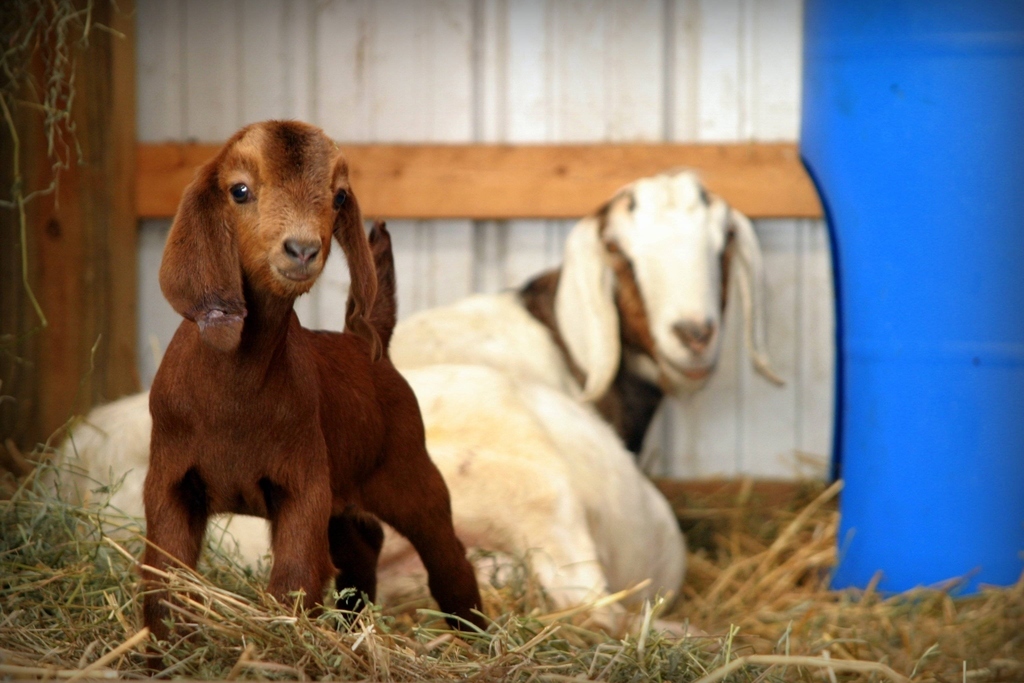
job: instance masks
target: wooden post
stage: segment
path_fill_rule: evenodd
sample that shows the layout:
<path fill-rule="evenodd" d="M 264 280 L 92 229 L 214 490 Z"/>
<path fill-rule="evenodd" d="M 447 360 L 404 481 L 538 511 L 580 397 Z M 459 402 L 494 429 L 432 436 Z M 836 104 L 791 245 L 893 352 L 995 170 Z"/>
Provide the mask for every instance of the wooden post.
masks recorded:
<path fill-rule="evenodd" d="M 81 152 L 81 162 L 61 174 L 58 196 L 39 197 L 28 205 L 29 279 L 50 325 L 39 331 L 39 320 L 21 283 L 20 239 L 16 212 L 3 209 L 0 218 L 0 335 L 4 335 L 0 363 L 1 393 L 14 398 L 0 403 L 0 438 L 13 437 L 24 449 L 45 441 L 72 416 L 87 411 L 92 405 L 138 390 L 135 362 L 136 219 L 134 191 L 135 157 L 135 106 L 134 1 L 95 1 L 87 47 L 75 49 L 75 96 L 71 114 Z M 41 113 L 27 107 L 16 109 L 25 191 L 46 187 L 52 178 Z M 12 141 L 5 128 L 0 146 L 4 198 L 10 185 Z M 96 29 L 95 23 L 113 30 Z"/>

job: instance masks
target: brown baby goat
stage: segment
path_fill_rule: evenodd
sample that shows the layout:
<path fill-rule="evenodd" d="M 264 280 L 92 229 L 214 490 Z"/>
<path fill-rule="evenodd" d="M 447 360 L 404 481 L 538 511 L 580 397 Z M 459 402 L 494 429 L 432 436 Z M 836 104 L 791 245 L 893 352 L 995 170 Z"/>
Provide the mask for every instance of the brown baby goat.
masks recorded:
<path fill-rule="evenodd" d="M 303 123 L 271 121 L 246 127 L 233 136 L 214 159 L 202 167 L 184 195 L 169 236 L 160 271 L 161 290 L 184 319 L 168 347 L 153 384 L 150 401 L 153 423 L 150 466 L 144 491 L 148 544 L 144 564 L 159 571 L 176 562 L 195 567 L 209 516 L 226 512 L 261 516 L 271 520 L 274 561 L 268 589 L 279 600 L 300 589 L 308 602 L 319 603 L 327 580 L 334 575 L 338 589 L 351 587 L 374 598 L 382 519 L 411 540 L 428 570 L 430 588 L 442 610 L 480 626 L 480 597 L 473 571 L 453 530 L 448 490 L 426 451 L 422 419 L 412 390 L 387 358 L 387 347 L 395 321 L 395 289 L 390 237 L 380 224 L 367 239 L 344 159 L 322 130 Z M 292 302 L 311 287 L 327 259 L 333 235 L 343 247 L 352 274 L 345 333 L 316 332 L 300 327 Z M 144 620 L 156 637 L 167 637 L 168 595 L 156 572 L 145 571 Z"/>

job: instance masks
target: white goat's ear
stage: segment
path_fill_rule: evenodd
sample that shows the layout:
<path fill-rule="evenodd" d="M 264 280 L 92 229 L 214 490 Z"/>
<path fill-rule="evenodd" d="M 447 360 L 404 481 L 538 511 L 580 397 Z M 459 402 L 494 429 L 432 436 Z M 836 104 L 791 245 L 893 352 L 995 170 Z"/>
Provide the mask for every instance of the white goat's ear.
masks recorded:
<path fill-rule="evenodd" d="M 766 308 L 764 292 L 762 256 L 756 234 L 750 221 L 746 216 L 730 207 L 728 215 L 729 224 L 734 232 L 736 243 L 735 257 L 738 261 L 736 271 L 737 282 L 743 308 L 746 345 L 755 369 L 770 382 L 780 386 L 786 382 L 772 369 L 768 354 L 765 334 L 766 320 Z"/>
<path fill-rule="evenodd" d="M 560 332 L 573 359 L 587 375 L 582 400 L 595 401 L 604 394 L 614 379 L 620 363 L 619 319 L 614 297 L 614 274 L 608 261 L 608 255 L 599 233 L 599 224 L 596 218 L 588 217 L 581 220 L 572 230 L 567 238 L 563 265 L 555 300 L 555 311 Z"/>

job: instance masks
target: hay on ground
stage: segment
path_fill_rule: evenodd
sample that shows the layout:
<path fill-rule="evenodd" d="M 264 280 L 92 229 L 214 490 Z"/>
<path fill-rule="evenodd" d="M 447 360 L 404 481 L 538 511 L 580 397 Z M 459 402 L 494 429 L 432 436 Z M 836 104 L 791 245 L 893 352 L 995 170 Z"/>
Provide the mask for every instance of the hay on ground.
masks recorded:
<path fill-rule="evenodd" d="M 657 618 L 689 621 L 701 635 L 679 639 L 650 628 L 618 640 L 592 628 L 585 611 L 555 615 L 524 566 L 496 577 L 498 585 L 484 588 L 485 611 L 492 622 L 486 632 L 452 633 L 422 595 L 386 609 L 374 607 L 353 615 L 329 609 L 317 616 L 294 612 L 265 595 L 265 571 L 240 569 L 214 547 L 207 550 L 199 573 L 171 570 L 167 578 L 180 599 L 173 612 L 180 627 L 170 643 L 162 645 L 167 676 L 200 679 L 476 680 L 741 681 L 1024 681 L 1024 583 L 956 599 L 949 589 L 922 590 L 896 597 L 881 596 L 875 590 L 830 592 L 827 579 L 835 561 L 837 487 L 809 484 L 784 500 L 761 500 L 754 485 L 726 486 L 702 496 L 670 494 L 692 546 L 688 577 L 676 606 L 652 605 L 637 617 L 639 624 L 655 624 Z M 23 487 L 10 500 L 0 502 L 0 677 L 11 679 L 141 678 L 148 675 L 141 652 L 150 640 L 141 628 L 137 559 L 141 554 L 141 538 L 118 543 L 102 532 L 112 528 L 96 509 L 72 506 Z"/>

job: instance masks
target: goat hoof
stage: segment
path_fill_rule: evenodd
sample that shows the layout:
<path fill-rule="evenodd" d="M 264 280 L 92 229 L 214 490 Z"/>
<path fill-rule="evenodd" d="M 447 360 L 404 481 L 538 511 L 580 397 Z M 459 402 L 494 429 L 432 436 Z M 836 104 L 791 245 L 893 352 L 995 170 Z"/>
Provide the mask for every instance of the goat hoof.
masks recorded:
<path fill-rule="evenodd" d="M 487 625 L 483 617 L 474 612 L 468 612 L 457 616 L 460 618 L 447 618 L 446 620 L 450 628 L 457 632 L 466 633 L 475 633 L 475 627 L 481 631 L 487 632 Z M 472 625 L 468 625 L 467 622 Z"/>
<path fill-rule="evenodd" d="M 355 615 L 359 613 L 368 603 L 367 597 L 362 591 L 356 591 L 346 590 L 336 601 L 336 608 L 345 612 L 352 613 L 351 615 L 346 615 L 346 621 L 350 623 L 355 620 Z"/>

